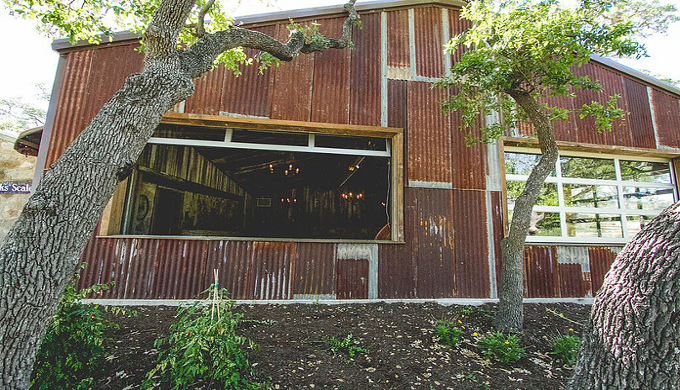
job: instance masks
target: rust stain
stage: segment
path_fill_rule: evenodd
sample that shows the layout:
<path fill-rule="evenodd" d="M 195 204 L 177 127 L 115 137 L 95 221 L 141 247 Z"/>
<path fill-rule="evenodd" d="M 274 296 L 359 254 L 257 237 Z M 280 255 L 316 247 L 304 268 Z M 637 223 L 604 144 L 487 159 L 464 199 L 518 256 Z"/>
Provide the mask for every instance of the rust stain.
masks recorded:
<path fill-rule="evenodd" d="M 460 130 L 461 122 L 460 113 L 456 112 L 451 115 L 451 138 L 452 184 L 454 189 L 486 189 L 487 159 L 487 146 L 481 142 L 471 146 L 467 145 L 465 139 L 465 132 Z M 473 131 L 476 136 L 479 136 L 482 123 L 482 118 L 478 119 L 476 127 Z"/>
<path fill-rule="evenodd" d="M 353 40 L 356 46 L 351 50 L 350 79 L 350 124 L 379 126 L 380 124 L 380 37 L 380 13 L 362 14 L 362 28 L 353 27 Z"/>
<path fill-rule="evenodd" d="M 408 10 L 401 10 L 397 11 L 391 11 L 386 13 L 387 19 L 387 56 L 388 66 L 395 67 L 406 68 L 410 67 L 409 33 L 408 20 Z"/>
<path fill-rule="evenodd" d="M 665 92 L 658 89 L 654 88 L 652 94 L 652 98 L 654 110 L 654 115 L 657 126 L 657 131 L 660 145 L 672 147 L 680 147 L 680 114 L 680 103 L 677 95 L 673 95 Z"/>
<path fill-rule="evenodd" d="M 293 289 L 293 294 L 305 296 L 322 295 L 332 295 L 336 293 L 336 271 L 337 265 L 336 250 L 337 244 L 296 243 L 295 268 L 295 279 Z"/>
<path fill-rule="evenodd" d="M 444 72 L 443 49 L 442 24 L 442 12 L 440 7 L 427 7 L 425 8 L 416 8 L 414 12 L 416 72 L 419 76 L 430 77 L 434 78 L 441 77 Z"/>
<path fill-rule="evenodd" d="M 589 291 L 589 287 L 583 277 L 582 269 L 580 264 L 559 264 L 560 296 L 563 297 L 585 297 Z"/>
<path fill-rule="evenodd" d="M 617 255 L 617 253 L 610 249 L 605 247 L 589 247 L 588 251 L 590 263 L 592 288 L 593 296 L 595 296 L 600 289 L 603 283 L 606 274 L 609 270 Z"/>
<path fill-rule="evenodd" d="M 557 258 L 557 249 L 553 246 L 527 246 L 524 253 L 525 275 L 525 296 L 530 297 L 539 297 L 546 298 L 559 296 L 559 278 Z"/>
<path fill-rule="evenodd" d="M 253 242 L 252 257 L 253 268 L 250 288 L 254 299 L 288 299 L 292 298 L 291 294 L 292 288 L 291 286 L 294 273 L 295 247 L 295 243 L 281 242 Z"/>
<path fill-rule="evenodd" d="M 489 297 L 490 293 L 488 253 L 486 195 L 485 191 L 452 190 L 453 205 L 452 212 L 454 233 L 453 235 L 455 290 L 457 297 Z"/>
<path fill-rule="evenodd" d="M 338 260 L 337 267 L 337 299 L 368 299 L 368 282 L 369 262 L 365 259 L 344 259 Z"/>

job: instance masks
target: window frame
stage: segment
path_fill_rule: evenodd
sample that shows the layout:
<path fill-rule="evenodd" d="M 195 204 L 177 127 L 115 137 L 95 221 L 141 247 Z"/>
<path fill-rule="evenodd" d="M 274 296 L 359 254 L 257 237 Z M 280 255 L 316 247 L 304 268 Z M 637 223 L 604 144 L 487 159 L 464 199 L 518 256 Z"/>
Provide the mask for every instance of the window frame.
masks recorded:
<path fill-rule="evenodd" d="M 169 239 L 255 241 L 316 242 L 404 243 L 404 175 L 404 137 L 402 128 L 278 120 L 258 118 L 176 113 L 166 113 L 161 120 L 161 124 L 181 125 L 211 128 L 223 128 L 227 130 L 223 141 L 215 141 L 169 138 L 151 137 L 148 143 L 183 146 L 191 146 L 290 151 L 387 157 L 390 159 L 390 222 L 391 236 L 390 240 L 324 239 L 274 238 L 262 237 L 180 236 L 138 235 L 119 234 L 124 218 L 123 211 L 129 179 L 122 181 L 104 210 L 97 236 L 101 238 L 125 237 L 129 238 L 146 237 Z M 292 146 L 233 142 L 230 138 L 233 128 L 248 130 L 302 133 L 308 134 L 308 146 Z M 324 135 L 386 138 L 386 151 L 318 147 L 313 144 L 316 134 Z"/>
<path fill-rule="evenodd" d="M 647 188 L 664 188 L 673 190 L 673 202 L 677 202 L 679 197 L 677 177 L 673 156 L 660 153 L 656 156 L 648 150 L 630 150 L 631 154 L 621 154 L 611 153 L 612 150 L 600 151 L 584 151 L 582 146 L 576 150 L 559 148 L 559 155 L 555 168 L 555 176 L 550 176 L 546 179 L 545 183 L 555 183 L 558 197 L 558 206 L 534 206 L 534 211 L 542 212 L 559 213 L 560 220 L 561 236 L 543 236 L 527 235 L 526 244 L 586 244 L 591 245 L 626 244 L 632 237 L 627 225 L 627 217 L 631 215 L 644 215 L 655 216 L 659 214 L 660 210 L 633 210 L 625 208 L 624 199 L 624 188 L 633 186 Z M 599 214 L 620 216 L 622 232 L 622 237 L 569 237 L 567 232 L 566 213 Z M 619 208 L 570 207 L 565 205 L 563 184 L 579 184 L 616 187 Z M 580 157 L 613 160 L 615 169 L 616 180 L 609 180 L 562 177 L 560 157 Z M 667 184 L 647 182 L 623 181 L 621 175 L 620 160 L 631 161 L 659 162 L 668 164 L 671 183 Z M 508 204 L 507 181 L 526 181 L 528 175 L 505 174 L 505 153 L 522 153 L 540 155 L 540 151 L 536 146 L 523 144 L 514 143 L 508 144 L 504 143 L 500 149 L 500 167 L 502 175 L 502 190 L 506 237 L 509 224 L 509 212 L 512 208 Z"/>

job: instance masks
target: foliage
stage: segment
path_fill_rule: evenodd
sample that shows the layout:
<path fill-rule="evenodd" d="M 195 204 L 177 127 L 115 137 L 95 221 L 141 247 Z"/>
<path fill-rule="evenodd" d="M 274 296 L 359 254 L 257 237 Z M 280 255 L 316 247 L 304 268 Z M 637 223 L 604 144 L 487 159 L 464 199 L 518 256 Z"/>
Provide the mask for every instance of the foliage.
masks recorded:
<path fill-rule="evenodd" d="M 341 339 L 333 336 L 325 336 L 322 340 L 327 346 L 334 356 L 341 352 L 348 355 L 347 361 L 350 362 L 359 354 L 368 354 L 369 350 L 361 345 L 355 340 L 353 338 L 352 334 L 348 334 L 345 338 Z"/>
<path fill-rule="evenodd" d="M 32 389 L 89 389 L 93 380 L 92 376 L 102 368 L 106 352 L 111 344 L 112 340 L 108 334 L 112 329 L 117 329 L 118 325 L 104 318 L 101 307 L 94 305 L 84 305 L 81 300 L 90 294 L 99 294 L 115 285 L 114 282 L 99 284 L 80 290 L 76 290 L 76 283 L 80 276 L 80 271 L 87 265 L 83 265 L 66 287 L 56 312 L 39 349 L 33 369 L 32 378 Z M 119 314 L 134 315 L 134 312 L 120 309 L 113 309 L 114 313 Z"/>
<path fill-rule="evenodd" d="M 580 346 L 580 338 L 572 335 L 563 335 L 552 340 L 551 346 L 553 350 L 552 354 L 556 355 L 564 362 L 565 366 L 570 367 L 576 363 Z"/>
<path fill-rule="evenodd" d="M 436 334 L 442 342 L 448 345 L 453 347 L 457 345 L 460 341 L 460 337 L 464 332 L 456 323 L 452 321 L 441 320 L 437 322 Z"/>
<path fill-rule="evenodd" d="M 32 104 L 25 101 L 22 98 L 16 97 L 5 99 L 0 99 L 0 130 L 9 130 L 17 133 L 33 127 L 43 126 L 46 114 L 44 109 L 36 107 Z M 48 102 L 50 96 L 43 84 L 35 84 L 37 91 L 36 96 L 36 100 Z"/>
<path fill-rule="evenodd" d="M 478 342 L 478 347 L 484 356 L 488 359 L 506 363 L 510 362 L 514 362 L 526 355 L 524 349 L 519 346 L 519 336 L 495 332 L 481 337 Z"/>
<path fill-rule="evenodd" d="M 452 91 L 451 97 L 442 104 L 445 111 L 459 111 L 462 119 L 461 130 L 465 131 L 468 142 L 491 142 L 506 130 L 515 127 L 517 120 L 527 118 L 526 113 L 514 103 L 512 96 L 527 93 L 536 98 L 550 96 L 575 96 L 574 91 L 580 89 L 602 90 L 600 84 L 586 76 L 577 75 L 572 70 L 589 62 L 591 54 L 622 56 L 640 56 L 645 54 L 644 47 L 632 39 L 634 31 L 632 23 L 609 24 L 599 17 L 603 5 L 611 5 L 611 2 L 598 1 L 596 6 L 589 1 L 577 8 L 562 7 L 557 0 L 510 0 L 506 1 L 474 1 L 464 8 L 461 15 L 474 25 L 468 31 L 453 38 L 445 47 L 448 53 L 465 50 L 461 58 L 438 84 Z M 599 113 L 598 129 L 610 128 L 612 119 L 621 116 L 622 112 L 612 109 L 608 103 L 594 108 L 582 108 L 579 112 L 585 114 Z M 480 115 L 489 115 L 494 110 L 500 113 L 500 123 L 488 123 L 478 134 L 474 130 Z M 567 111 L 562 107 L 547 107 L 553 120 L 565 120 Z"/>
<path fill-rule="evenodd" d="M 477 384 L 478 388 L 482 390 L 491 390 L 491 388 L 488 383 L 488 382 L 489 381 L 485 382 L 480 379 L 475 375 L 471 373 L 465 374 L 467 373 L 462 372 L 457 375 L 458 379 L 459 378 L 470 381 Z"/>
<path fill-rule="evenodd" d="M 142 387 L 147 388 L 152 387 L 157 382 L 170 384 L 173 389 L 193 388 L 200 383 L 208 383 L 211 388 L 253 389 L 266 388 L 264 384 L 250 381 L 249 377 L 252 371 L 245 345 L 254 350 L 258 346 L 250 340 L 236 333 L 237 327 L 243 320 L 243 314 L 231 312 L 235 302 L 227 300 L 227 290 L 220 290 L 215 312 L 210 306 L 196 303 L 178 308 L 177 321 L 170 326 L 170 336 L 156 340 L 154 344 L 156 348 L 163 348 L 158 357 L 158 364 L 147 375 Z"/>
<path fill-rule="evenodd" d="M 659 0 L 619 0 L 612 6 L 608 7 L 603 14 L 603 18 L 610 24 L 615 24 L 629 22 L 633 25 L 639 36 L 646 37 L 655 33 L 665 34 L 670 24 L 680 21 L 680 16 L 677 9 L 674 5 L 661 3 Z"/>

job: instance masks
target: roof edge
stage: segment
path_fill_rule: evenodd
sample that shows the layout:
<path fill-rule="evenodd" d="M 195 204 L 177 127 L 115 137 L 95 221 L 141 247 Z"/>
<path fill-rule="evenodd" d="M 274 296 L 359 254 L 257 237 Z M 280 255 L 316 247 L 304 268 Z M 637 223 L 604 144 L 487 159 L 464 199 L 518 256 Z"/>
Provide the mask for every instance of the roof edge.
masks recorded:
<path fill-rule="evenodd" d="M 671 84 L 639 71 L 627 66 L 608 58 L 595 55 L 591 55 L 591 60 L 602 64 L 650 84 L 667 91 L 680 96 L 680 88 L 677 87 Z"/>
<path fill-rule="evenodd" d="M 240 16 L 235 16 L 235 25 L 249 25 L 253 24 L 311 17 L 321 17 L 336 14 L 340 14 L 345 12 L 342 4 L 333 5 L 309 8 L 288 10 Z M 362 2 L 354 6 L 358 12 L 401 7 L 406 7 L 422 5 L 438 5 L 452 7 L 462 7 L 468 3 L 464 0 L 378 0 L 374 1 Z M 108 43 L 139 39 L 141 35 L 128 31 L 115 32 L 112 37 L 101 35 L 102 43 Z M 52 49 L 56 51 L 92 45 L 89 41 L 84 40 L 71 44 L 67 38 L 54 40 L 52 44 Z"/>

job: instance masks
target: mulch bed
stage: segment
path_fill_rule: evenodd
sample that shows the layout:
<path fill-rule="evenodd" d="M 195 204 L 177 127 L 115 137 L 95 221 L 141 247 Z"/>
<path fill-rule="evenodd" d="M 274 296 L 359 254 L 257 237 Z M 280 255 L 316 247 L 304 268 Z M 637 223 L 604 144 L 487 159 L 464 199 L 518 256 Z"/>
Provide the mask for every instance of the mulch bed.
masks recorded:
<path fill-rule="evenodd" d="M 571 372 L 551 353 L 550 342 L 554 337 L 569 333 L 569 328 L 578 335 L 589 314 L 590 306 L 571 304 L 525 304 L 525 327 L 521 342 L 528 355 L 514 364 L 491 362 L 482 358 L 475 344 L 474 332 L 481 334 L 490 331 L 495 305 L 471 306 L 442 306 L 435 303 L 417 304 L 376 303 L 372 304 L 332 305 L 315 304 L 303 305 L 240 305 L 235 310 L 254 320 L 275 320 L 273 324 L 246 321 L 241 328 L 241 334 L 250 338 L 260 346 L 249 354 L 255 371 L 255 380 L 271 383 L 275 389 L 553 389 L 563 388 Z M 96 389 L 137 389 L 147 371 L 154 366 L 158 352 L 152 345 L 155 339 L 166 335 L 176 313 L 176 307 L 153 307 L 136 307 L 138 317 L 114 319 L 122 326 L 114 335 L 116 342 L 105 373 L 96 379 Z M 341 339 L 349 334 L 370 352 L 349 361 L 346 354 L 333 355 L 321 340 L 325 336 L 334 336 Z M 466 328 L 462 343 L 452 348 L 439 342 L 435 334 L 436 321 L 441 319 L 459 321 Z"/>

